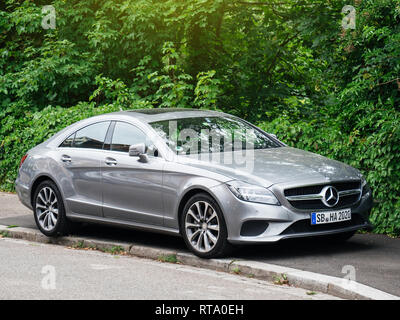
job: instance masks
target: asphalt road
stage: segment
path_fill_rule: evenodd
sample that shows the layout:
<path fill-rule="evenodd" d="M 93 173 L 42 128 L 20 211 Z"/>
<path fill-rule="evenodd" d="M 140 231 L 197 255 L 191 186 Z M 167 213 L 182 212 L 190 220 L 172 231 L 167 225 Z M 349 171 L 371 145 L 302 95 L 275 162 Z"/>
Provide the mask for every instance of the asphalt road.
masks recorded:
<path fill-rule="evenodd" d="M 303 299 L 337 299 L 334 297 L 320 293 L 313 295 L 307 295 L 307 290 L 285 286 L 279 286 L 266 282 L 225 273 L 174 264 L 164 263 L 132 257 L 116 256 L 95 251 L 75 250 L 60 246 L 34 243 L 22 240 L 2 238 L 0 242 L 0 256 L 2 260 L 0 266 L 0 299 L 149 299 L 178 300 L 191 299 L 232 300 L 259 299 L 280 300 Z"/>
<path fill-rule="evenodd" d="M 354 267 L 356 281 L 395 295 L 400 296 L 400 239 L 393 239 L 383 235 L 363 234 L 358 234 L 349 241 L 341 244 L 328 244 L 318 239 L 305 240 L 287 240 L 275 244 L 258 246 L 248 246 L 240 248 L 233 254 L 232 259 L 242 259 L 259 261 L 344 278 L 346 269 Z M 125 242 L 150 245 L 184 251 L 186 250 L 183 241 L 179 238 L 143 232 L 93 225 L 86 225 L 77 232 L 82 235 L 103 239 L 110 239 Z M 0 193 L 0 225 L 15 225 L 23 227 L 36 228 L 32 213 L 20 204 L 15 195 Z"/>

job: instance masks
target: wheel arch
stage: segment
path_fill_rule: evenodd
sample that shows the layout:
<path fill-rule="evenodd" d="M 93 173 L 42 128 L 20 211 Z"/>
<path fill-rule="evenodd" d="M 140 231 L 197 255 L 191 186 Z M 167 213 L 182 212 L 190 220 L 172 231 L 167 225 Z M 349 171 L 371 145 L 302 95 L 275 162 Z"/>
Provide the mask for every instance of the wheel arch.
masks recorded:
<path fill-rule="evenodd" d="M 49 175 L 45 174 L 37 176 L 31 185 L 30 192 L 30 202 L 33 208 L 34 206 L 34 197 L 37 187 L 43 182 L 48 180 L 54 183 L 57 187 L 63 198 L 62 191 L 60 187 L 54 178 Z M 65 201 L 63 200 L 65 199 L 61 199 L 63 202 Z M 64 207 L 65 207 L 65 203 L 64 203 Z"/>
<path fill-rule="evenodd" d="M 181 198 L 179 202 L 178 208 L 177 215 L 179 226 L 179 231 L 182 235 L 181 215 L 182 217 L 184 207 L 191 197 L 192 198 L 194 195 L 202 193 L 206 194 L 212 198 L 218 205 L 224 217 L 224 213 L 220 204 L 220 203 L 217 198 L 211 191 L 201 187 L 196 186 L 186 191 L 184 195 Z"/>

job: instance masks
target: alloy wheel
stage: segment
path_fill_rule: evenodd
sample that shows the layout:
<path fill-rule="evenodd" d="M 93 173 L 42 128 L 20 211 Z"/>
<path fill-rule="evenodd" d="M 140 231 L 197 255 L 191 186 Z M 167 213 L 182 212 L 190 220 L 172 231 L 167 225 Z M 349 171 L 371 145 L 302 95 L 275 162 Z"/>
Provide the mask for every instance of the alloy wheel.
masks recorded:
<path fill-rule="evenodd" d="M 36 212 L 37 220 L 42 228 L 46 231 L 52 231 L 56 226 L 59 215 L 59 211 L 58 200 L 56 195 L 54 191 L 49 187 L 43 187 L 39 192 L 36 199 Z"/>
<path fill-rule="evenodd" d="M 185 230 L 187 238 L 194 249 L 200 252 L 206 253 L 211 251 L 217 243 L 220 235 L 220 222 L 217 214 L 215 210 L 211 205 L 211 204 L 205 201 L 197 201 L 191 205 L 186 213 L 185 220 Z"/>

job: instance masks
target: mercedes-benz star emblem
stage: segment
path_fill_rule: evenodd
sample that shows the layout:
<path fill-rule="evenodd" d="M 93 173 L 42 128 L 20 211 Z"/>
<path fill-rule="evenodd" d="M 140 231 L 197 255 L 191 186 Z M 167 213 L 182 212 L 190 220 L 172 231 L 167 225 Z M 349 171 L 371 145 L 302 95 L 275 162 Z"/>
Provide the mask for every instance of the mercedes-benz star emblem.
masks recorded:
<path fill-rule="evenodd" d="M 339 194 L 336 188 L 332 186 L 327 186 L 323 188 L 322 193 L 323 196 L 322 201 L 326 206 L 330 207 L 334 207 L 339 201 Z"/>

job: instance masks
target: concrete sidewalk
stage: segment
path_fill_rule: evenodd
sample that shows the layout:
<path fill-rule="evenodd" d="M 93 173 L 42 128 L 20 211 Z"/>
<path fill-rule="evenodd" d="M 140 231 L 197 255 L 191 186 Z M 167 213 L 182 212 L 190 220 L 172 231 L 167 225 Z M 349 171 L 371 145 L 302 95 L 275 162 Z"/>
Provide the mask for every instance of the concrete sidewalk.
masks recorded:
<path fill-rule="evenodd" d="M 285 286 L 279 286 L 263 281 L 221 272 L 217 272 L 183 265 L 167 263 L 132 257 L 106 254 L 96 251 L 71 250 L 64 247 L 44 244 L 35 244 L 27 241 L 2 238 L 0 242 L 0 256 L 5 258 L 0 265 L 1 284 L 0 293 L 0 299 L 38 299 L 42 300 L 67 299 L 155 299 L 168 300 L 172 299 L 181 300 L 191 299 L 198 300 L 223 300 L 227 299 L 244 300 L 252 299 L 285 300 L 301 299 L 314 300 L 338 299 L 332 296 L 321 293 L 309 294 L 303 289 Z M 45 279 L 50 280 L 47 274 L 51 270 L 54 274 L 52 286 Z"/>
<path fill-rule="evenodd" d="M 400 267 L 400 240 L 376 235 L 356 235 L 352 240 L 345 244 L 337 245 L 329 245 L 309 240 L 287 241 L 272 245 L 264 246 L 254 246 L 246 247 L 235 252 L 227 261 L 240 260 L 245 260 L 256 265 L 259 264 L 280 266 L 283 270 L 295 273 L 293 269 L 299 269 L 310 272 L 301 276 L 310 277 L 309 282 L 319 274 L 341 278 L 345 276 L 341 271 L 354 268 L 357 282 L 361 283 L 395 295 L 400 296 L 400 275 L 398 271 Z M 183 242 L 180 238 L 142 232 L 102 226 L 88 225 L 81 229 L 74 237 L 129 244 L 133 243 L 138 247 L 147 247 L 156 248 L 169 252 L 179 252 L 189 257 Z M 0 193 L 0 225 L 15 225 L 33 230 L 36 228 L 32 213 L 20 204 L 15 195 Z M 202 264 L 201 259 L 192 261 L 193 265 Z"/>
<path fill-rule="evenodd" d="M 0 218 L 4 218 L 20 216 L 27 215 L 33 213 L 27 208 L 21 204 L 16 194 L 1 192 L 0 193 Z"/>

